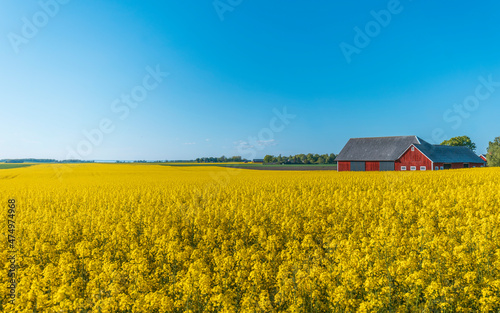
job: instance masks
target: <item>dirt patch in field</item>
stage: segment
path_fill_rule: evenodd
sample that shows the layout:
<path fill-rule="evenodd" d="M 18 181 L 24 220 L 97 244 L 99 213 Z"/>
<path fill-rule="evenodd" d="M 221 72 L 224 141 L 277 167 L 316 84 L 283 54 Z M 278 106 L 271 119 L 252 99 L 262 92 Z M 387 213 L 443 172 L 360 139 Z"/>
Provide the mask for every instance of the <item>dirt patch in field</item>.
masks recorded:
<path fill-rule="evenodd" d="M 337 169 L 336 167 L 332 166 L 268 166 L 270 167 L 264 166 L 255 167 L 245 166 L 225 166 L 225 167 L 241 169 L 258 170 L 284 171 L 320 171 L 318 170 L 325 171 L 336 171 Z"/>

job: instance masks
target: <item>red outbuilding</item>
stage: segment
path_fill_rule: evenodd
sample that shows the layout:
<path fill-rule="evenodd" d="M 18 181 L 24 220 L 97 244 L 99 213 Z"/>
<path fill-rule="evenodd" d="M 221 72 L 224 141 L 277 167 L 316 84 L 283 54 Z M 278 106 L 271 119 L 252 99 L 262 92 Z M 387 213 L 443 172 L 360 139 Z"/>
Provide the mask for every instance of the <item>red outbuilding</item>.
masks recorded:
<path fill-rule="evenodd" d="M 485 162 L 471 150 L 465 147 L 459 147 L 430 144 L 416 136 L 399 136 L 393 137 L 351 138 L 336 159 L 338 164 L 337 171 L 420 171 L 464 168 L 481 167 L 485 167 Z"/>

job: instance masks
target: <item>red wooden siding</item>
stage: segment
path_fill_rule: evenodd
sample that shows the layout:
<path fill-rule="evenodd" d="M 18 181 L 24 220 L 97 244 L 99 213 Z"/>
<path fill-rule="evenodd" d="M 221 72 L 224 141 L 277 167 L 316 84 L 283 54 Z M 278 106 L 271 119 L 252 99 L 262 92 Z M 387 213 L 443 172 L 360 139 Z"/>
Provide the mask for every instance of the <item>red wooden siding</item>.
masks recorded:
<path fill-rule="evenodd" d="M 367 161 L 366 164 L 365 170 L 368 171 L 380 171 L 380 163 L 378 162 L 373 162 Z"/>
<path fill-rule="evenodd" d="M 432 162 L 423 154 L 416 148 L 412 152 L 412 148 L 409 148 L 401 157 L 400 159 L 396 160 L 395 165 L 395 170 L 400 172 L 402 166 L 406 166 L 406 170 L 410 172 L 411 166 L 416 166 L 416 170 L 419 171 L 421 166 L 426 166 L 426 170 L 432 170 Z"/>
<path fill-rule="evenodd" d="M 464 163 L 452 163 L 452 169 L 459 169 L 464 168 Z M 468 168 L 479 167 L 484 167 L 484 164 L 480 163 L 467 163 L 465 164 L 469 164 Z"/>
<path fill-rule="evenodd" d="M 469 166 L 469 168 L 476 167 L 483 167 L 486 165 L 482 163 L 470 163 Z"/>
<path fill-rule="evenodd" d="M 338 171 L 350 171 L 350 162 L 343 161 L 339 161 L 337 165 L 338 167 Z"/>
<path fill-rule="evenodd" d="M 464 168 L 464 163 L 451 163 L 451 166 L 452 169 L 459 169 Z M 478 167 L 484 167 L 484 164 L 480 163 L 467 163 L 469 164 L 469 168 Z M 434 170 L 436 166 L 437 168 L 438 166 L 438 170 L 441 170 L 441 167 L 444 167 L 444 163 L 434 163 Z M 446 163 L 449 164 L 450 164 L 450 163 Z"/>

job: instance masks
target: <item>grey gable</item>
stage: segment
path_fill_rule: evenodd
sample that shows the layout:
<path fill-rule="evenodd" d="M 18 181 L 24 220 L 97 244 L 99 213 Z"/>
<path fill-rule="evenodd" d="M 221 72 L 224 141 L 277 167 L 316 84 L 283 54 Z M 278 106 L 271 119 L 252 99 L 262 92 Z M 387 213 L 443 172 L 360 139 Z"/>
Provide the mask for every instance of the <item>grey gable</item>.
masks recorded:
<path fill-rule="evenodd" d="M 415 144 L 415 147 L 428 157 L 432 162 L 437 163 L 486 163 L 480 157 L 476 155 L 473 151 L 466 147 L 461 147 L 441 145 L 432 145 L 422 140 L 421 139 L 421 144 Z"/>
<path fill-rule="evenodd" d="M 337 161 L 395 161 L 406 151 L 411 144 L 420 144 L 420 139 L 415 136 L 398 136 L 394 137 L 383 137 L 361 138 L 351 138 L 336 158 Z"/>

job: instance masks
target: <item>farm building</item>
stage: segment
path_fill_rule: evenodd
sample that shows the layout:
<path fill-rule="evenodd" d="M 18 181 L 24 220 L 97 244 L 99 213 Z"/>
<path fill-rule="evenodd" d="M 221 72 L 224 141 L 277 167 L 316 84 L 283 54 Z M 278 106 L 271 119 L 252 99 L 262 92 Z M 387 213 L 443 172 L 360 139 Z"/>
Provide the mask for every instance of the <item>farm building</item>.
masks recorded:
<path fill-rule="evenodd" d="M 338 163 L 337 171 L 416 171 L 452 169 L 475 167 L 481 167 L 485 166 L 485 162 L 471 150 L 465 147 L 459 147 L 430 144 L 416 136 L 399 136 L 395 137 L 351 138 L 337 157 L 336 160 Z"/>

